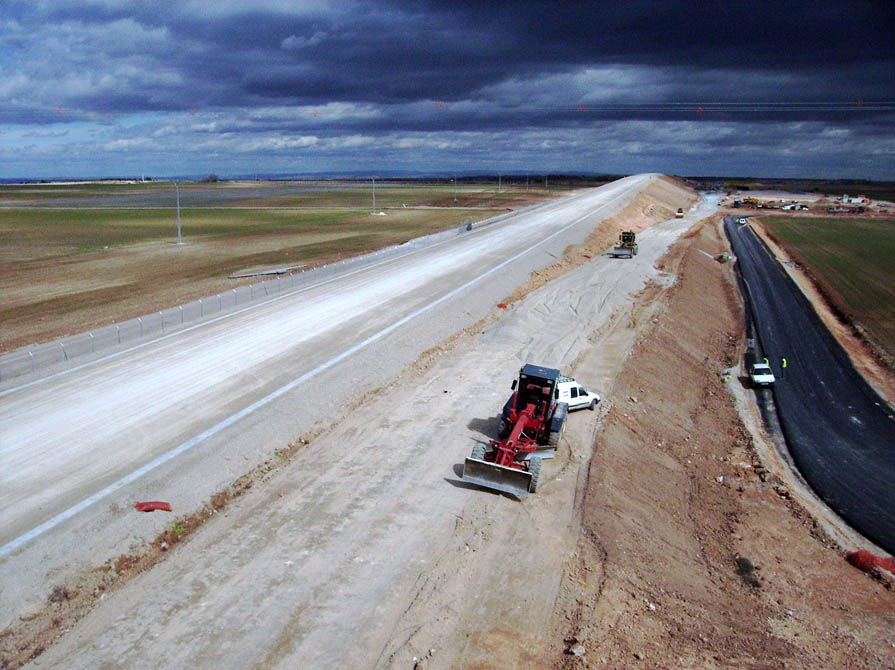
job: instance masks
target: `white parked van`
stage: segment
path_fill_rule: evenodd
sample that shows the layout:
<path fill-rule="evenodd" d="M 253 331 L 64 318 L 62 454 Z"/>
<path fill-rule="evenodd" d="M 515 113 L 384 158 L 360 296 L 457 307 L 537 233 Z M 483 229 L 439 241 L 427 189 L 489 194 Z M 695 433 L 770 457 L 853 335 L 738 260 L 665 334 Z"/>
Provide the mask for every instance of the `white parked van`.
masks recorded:
<path fill-rule="evenodd" d="M 601 398 L 598 394 L 588 391 L 575 380 L 571 378 L 560 376 L 557 380 L 556 388 L 558 401 L 567 404 L 570 411 L 574 410 L 587 408 L 591 410 L 595 409 L 596 404 L 600 402 Z"/>
<path fill-rule="evenodd" d="M 761 387 L 769 387 L 774 385 L 776 380 L 769 365 L 763 362 L 756 362 L 751 367 L 750 378 L 754 386 Z"/>

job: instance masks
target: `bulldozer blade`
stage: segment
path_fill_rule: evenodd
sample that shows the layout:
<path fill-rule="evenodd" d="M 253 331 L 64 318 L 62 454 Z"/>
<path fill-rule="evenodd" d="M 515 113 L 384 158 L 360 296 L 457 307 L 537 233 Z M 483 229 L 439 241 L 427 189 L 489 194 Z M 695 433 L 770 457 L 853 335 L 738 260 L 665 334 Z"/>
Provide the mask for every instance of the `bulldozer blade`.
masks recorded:
<path fill-rule="evenodd" d="M 533 457 L 542 459 L 543 460 L 552 459 L 556 457 L 556 448 L 554 447 L 543 446 L 532 452 L 526 453 L 518 455 L 515 460 L 518 461 L 530 461 Z"/>
<path fill-rule="evenodd" d="M 462 480 L 483 487 L 511 494 L 523 499 L 528 496 L 531 478 L 531 474 L 526 471 L 499 465 L 485 461 L 471 458 L 466 458 L 463 471 Z"/>

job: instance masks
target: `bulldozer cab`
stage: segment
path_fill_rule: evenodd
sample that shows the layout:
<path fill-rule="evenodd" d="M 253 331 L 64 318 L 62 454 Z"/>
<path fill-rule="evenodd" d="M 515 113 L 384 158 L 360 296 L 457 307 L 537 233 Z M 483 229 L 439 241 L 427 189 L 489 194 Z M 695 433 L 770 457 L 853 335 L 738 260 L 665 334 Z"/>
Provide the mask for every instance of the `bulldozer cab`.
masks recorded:
<path fill-rule="evenodd" d="M 534 404 L 539 408 L 538 415 L 543 416 L 549 416 L 556 399 L 556 383 L 560 374 L 558 370 L 543 367 L 530 364 L 526 364 L 520 371 L 518 386 L 514 380 L 514 387 L 517 393 L 516 408 L 524 407 L 529 404 Z"/>
<path fill-rule="evenodd" d="M 635 240 L 635 233 L 631 231 L 625 231 L 620 234 L 620 241 L 623 246 L 629 246 L 633 244 Z"/>
<path fill-rule="evenodd" d="M 526 459 L 519 456 L 530 456 L 539 449 L 540 444 L 551 444 L 547 438 L 548 431 L 556 431 L 552 426 L 557 419 L 565 421 L 565 412 L 557 418 L 557 384 L 560 374 L 558 370 L 529 364 L 525 364 L 520 370 L 518 379 L 513 381 L 511 387 L 515 392 L 504 408 L 505 430 L 501 429 L 501 441 L 492 440 L 490 453 L 481 445 L 477 445 L 464 463 L 462 480 L 482 487 L 509 493 L 521 498 L 536 490 L 540 471 L 541 457 Z"/>

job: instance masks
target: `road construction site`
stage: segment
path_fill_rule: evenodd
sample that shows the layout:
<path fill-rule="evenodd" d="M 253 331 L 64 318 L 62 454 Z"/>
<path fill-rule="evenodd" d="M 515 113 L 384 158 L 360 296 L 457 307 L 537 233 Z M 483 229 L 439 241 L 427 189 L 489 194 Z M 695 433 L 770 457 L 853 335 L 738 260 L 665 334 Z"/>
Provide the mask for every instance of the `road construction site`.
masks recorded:
<path fill-rule="evenodd" d="M 335 283 L 47 381 L 0 388 L 3 435 L 1 574 L 5 661 L 51 667 L 585 667 L 586 663 L 683 667 L 766 662 L 768 667 L 813 667 L 825 657 L 858 667 L 890 667 L 893 611 L 887 585 L 849 567 L 799 507 L 759 475 L 756 453 L 723 382 L 722 370 L 735 367 L 742 339 L 742 310 L 729 268 L 714 259 L 729 248 L 720 233 L 715 201 L 659 175 L 642 175 L 561 199 L 555 204 Z M 556 458 L 544 462 L 540 488 L 524 501 L 464 484 L 461 464 L 475 444 L 497 436 L 500 411 L 521 364 L 529 362 L 556 367 L 605 397 L 597 411 L 572 413 Z M 137 500 L 170 500 L 176 519 L 200 510 L 223 491 L 231 497 L 182 541 L 169 543 L 172 515 L 134 511 Z M 616 260 L 604 255 L 623 229 L 637 231 L 638 254 Z M 839 580 L 825 595 L 808 593 L 807 582 Z M 128 570 L 149 554 L 152 569 Z"/>

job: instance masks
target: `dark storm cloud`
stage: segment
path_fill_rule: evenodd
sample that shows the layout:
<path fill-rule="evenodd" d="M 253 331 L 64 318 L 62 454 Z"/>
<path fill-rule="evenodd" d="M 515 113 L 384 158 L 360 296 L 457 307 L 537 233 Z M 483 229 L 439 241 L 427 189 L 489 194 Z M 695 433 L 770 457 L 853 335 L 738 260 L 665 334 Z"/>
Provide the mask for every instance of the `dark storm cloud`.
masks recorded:
<path fill-rule="evenodd" d="M 148 136 L 244 153 L 285 152 L 299 148 L 334 156 L 359 151 L 377 136 L 408 149 L 425 146 L 462 150 L 472 157 L 475 142 L 528 149 L 526 156 L 544 156 L 543 131 L 558 132 L 568 148 L 601 132 L 631 151 L 627 136 L 636 129 L 661 145 L 675 126 L 708 147 L 763 146 L 783 132 L 823 138 L 888 139 L 895 114 L 895 57 L 892 44 L 895 13 L 887 2 L 660 2 L 653 0 L 594 3 L 293 2 L 288 0 L 153 2 L 55 0 L 11 3 L 0 10 L 0 124 L 43 126 L 62 123 L 92 123 L 107 152 L 149 147 Z"/>
<path fill-rule="evenodd" d="M 652 0 L 619 3 L 559 3 L 457 4 L 383 3 L 336 6 L 308 12 L 288 12 L 289 3 L 273 4 L 264 11 L 217 11 L 158 3 L 55 4 L 31 14 L 18 2 L 16 16 L 25 29 L 8 46 L 21 48 L 26 59 L 37 58 L 42 47 L 52 54 L 53 27 L 75 64 L 102 71 L 128 59 L 130 49 L 140 49 L 140 67 L 174 70 L 181 80 L 155 96 L 143 95 L 142 109 L 251 105 L 260 101 L 311 104 L 337 99 L 389 103 L 426 99 L 449 101 L 479 97 L 482 89 L 518 76 L 522 94 L 528 78 L 597 64 L 632 65 L 683 69 L 676 83 L 680 100 L 777 98 L 771 84 L 743 91 L 734 84 L 723 90 L 704 90 L 696 73 L 689 86 L 687 73 L 714 68 L 734 72 L 803 73 L 799 87 L 785 93 L 792 100 L 851 99 L 857 92 L 878 100 L 893 97 L 893 15 L 888 3 L 751 2 L 659 3 Z M 121 100 L 120 111 L 133 111 L 133 90 Z M 22 44 L 25 32 L 36 29 L 41 43 Z"/>

